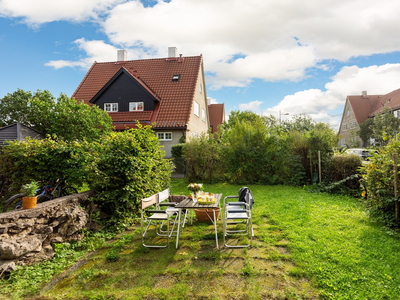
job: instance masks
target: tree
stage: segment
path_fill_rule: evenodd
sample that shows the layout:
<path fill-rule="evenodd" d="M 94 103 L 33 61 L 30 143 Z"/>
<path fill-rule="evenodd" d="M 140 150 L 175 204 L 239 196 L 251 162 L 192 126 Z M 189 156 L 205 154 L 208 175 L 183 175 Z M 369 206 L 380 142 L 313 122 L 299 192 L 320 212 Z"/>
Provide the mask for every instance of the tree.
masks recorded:
<path fill-rule="evenodd" d="M 377 144 L 382 145 L 386 145 L 388 141 L 387 137 L 394 137 L 398 133 L 399 127 L 399 120 L 391 113 L 387 107 L 385 107 L 383 113 L 375 116 L 374 118 L 373 135 Z"/>
<path fill-rule="evenodd" d="M 57 100 L 49 91 L 38 91 L 34 94 L 19 89 L 12 94 L 8 94 L 0 100 L 0 127 L 20 122 L 44 134 L 49 134 L 68 141 L 85 139 L 90 140 L 94 140 L 106 133 L 112 132 L 112 121 L 108 114 L 95 105 L 91 107 L 83 102 L 79 102 L 66 96 L 65 94 L 61 94 Z"/>
<path fill-rule="evenodd" d="M 360 124 L 360 129 L 357 133 L 357 134 L 363 141 L 365 145 L 368 145 L 370 140 L 373 136 L 373 132 L 374 120 L 375 119 L 369 118 Z"/>

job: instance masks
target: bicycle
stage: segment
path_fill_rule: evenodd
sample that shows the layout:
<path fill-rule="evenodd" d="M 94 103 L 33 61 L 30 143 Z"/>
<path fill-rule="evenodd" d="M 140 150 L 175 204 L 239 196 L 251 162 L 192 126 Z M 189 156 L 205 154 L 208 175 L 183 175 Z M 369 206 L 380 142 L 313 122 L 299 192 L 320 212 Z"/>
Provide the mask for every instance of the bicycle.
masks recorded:
<path fill-rule="evenodd" d="M 58 178 L 53 182 L 57 184 L 53 189 L 51 186 L 52 181 L 47 182 L 45 185 L 38 189 L 36 193 L 37 197 L 37 203 L 40 203 L 52 200 L 56 198 L 73 194 L 78 193 L 78 192 L 74 187 L 70 186 L 65 186 L 65 182 L 64 178 Z M 25 194 L 21 193 L 14 195 L 5 201 L 3 209 L 3 212 L 5 212 L 10 208 L 8 207 L 13 207 L 13 209 L 22 209 L 22 198 L 25 197 Z"/>

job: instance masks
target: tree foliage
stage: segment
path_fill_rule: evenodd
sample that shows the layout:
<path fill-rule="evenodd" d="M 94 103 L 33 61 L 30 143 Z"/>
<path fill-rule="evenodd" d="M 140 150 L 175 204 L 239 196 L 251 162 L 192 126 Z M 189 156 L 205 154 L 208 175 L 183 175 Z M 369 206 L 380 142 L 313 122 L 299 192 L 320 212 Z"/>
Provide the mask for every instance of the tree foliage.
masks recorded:
<path fill-rule="evenodd" d="M 124 219 L 137 212 L 140 207 L 140 200 L 153 194 L 161 191 L 169 186 L 172 167 L 171 161 L 164 159 L 165 152 L 160 148 L 158 139 L 154 134 L 150 126 L 143 127 L 138 123 L 138 128 L 120 132 L 113 132 L 99 141 L 91 143 L 90 156 L 91 163 L 89 167 L 87 180 L 91 190 L 95 192 L 97 203 L 105 210 L 114 217 L 115 221 Z"/>
<path fill-rule="evenodd" d="M 50 92 L 38 90 L 35 94 L 19 89 L 12 94 L 8 94 L 0 100 L 0 127 L 20 122 L 44 134 L 48 134 L 69 141 L 86 139 L 91 140 L 97 139 L 103 135 L 111 132 L 112 128 L 112 121 L 106 112 L 94 105 L 92 107 L 82 102 L 71 99 L 62 93 L 57 100 Z"/>

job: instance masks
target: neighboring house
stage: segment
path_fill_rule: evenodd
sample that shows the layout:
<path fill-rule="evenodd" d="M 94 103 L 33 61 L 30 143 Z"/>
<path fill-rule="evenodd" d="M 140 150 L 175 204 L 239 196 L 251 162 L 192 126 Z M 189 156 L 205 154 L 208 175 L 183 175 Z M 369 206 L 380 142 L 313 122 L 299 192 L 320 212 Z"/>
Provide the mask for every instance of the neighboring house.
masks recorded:
<path fill-rule="evenodd" d="M 45 137 L 43 134 L 21 123 L 16 123 L 0 128 L 0 147 L 4 145 L 7 141 L 15 141 L 15 140 L 19 141 L 23 140 L 27 137 L 39 139 L 44 139 Z"/>
<path fill-rule="evenodd" d="M 357 96 L 347 96 L 338 134 L 339 139 L 338 142 L 338 147 L 367 147 L 364 143 L 355 133 L 360 130 L 360 126 L 367 118 L 371 118 L 378 114 L 383 112 L 384 107 L 388 107 L 398 119 L 400 116 L 400 89 L 399 89 L 384 95 L 367 95 L 367 91 L 363 91 L 361 95 Z"/>
<path fill-rule="evenodd" d="M 168 51 L 169 57 L 165 58 L 128 61 L 124 50 L 118 50 L 118 58 L 116 62 L 94 63 L 72 96 L 78 101 L 82 100 L 89 105 L 96 105 L 108 112 L 113 121 L 113 125 L 116 130 L 124 130 L 128 128 L 135 128 L 137 120 L 144 125 L 155 124 L 154 130 L 166 152 L 166 157 L 171 157 L 171 146 L 178 143 L 182 137 L 189 139 L 207 131 L 210 126 L 202 55 L 189 57 L 178 56 L 176 47 L 169 47 Z"/>
<path fill-rule="evenodd" d="M 211 133 L 215 133 L 218 129 L 218 125 L 222 124 L 225 120 L 225 119 L 224 103 L 220 104 L 210 104 L 208 105 L 209 117 L 210 121 Z"/>

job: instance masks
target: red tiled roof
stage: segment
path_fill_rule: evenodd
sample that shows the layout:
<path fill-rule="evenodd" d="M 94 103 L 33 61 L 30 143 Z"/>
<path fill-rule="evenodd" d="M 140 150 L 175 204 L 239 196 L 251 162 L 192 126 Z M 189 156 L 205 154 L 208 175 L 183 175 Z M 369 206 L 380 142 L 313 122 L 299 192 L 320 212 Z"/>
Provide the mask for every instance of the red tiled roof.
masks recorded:
<path fill-rule="evenodd" d="M 131 112 L 110 112 L 109 114 L 113 121 L 114 122 L 135 122 L 136 120 L 141 121 L 146 121 L 150 122 L 150 118 L 152 113 L 152 111 L 133 111 Z"/>
<path fill-rule="evenodd" d="M 368 117 L 371 112 L 375 106 L 376 103 L 379 96 L 378 95 L 374 95 L 366 96 L 359 95 L 357 96 L 348 96 L 349 105 L 350 104 L 355 115 L 357 123 L 360 124 L 364 122 Z"/>
<path fill-rule="evenodd" d="M 222 124 L 224 120 L 224 105 L 223 103 L 221 104 L 212 104 L 208 105 L 208 109 L 209 113 L 210 124 L 212 127 L 212 133 L 215 133 L 218 129 L 218 125 Z"/>
<path fill-rule="evenodd" d="M 396 110 L 400 108 L 400 89 L 397 89 L 387 94 L 378 96 L 378 98 L 374 107 L 374 108 L 370 114 L 371 117 L 383 112 L 383 108 L 386 106 L 391 110 Z"/>
<path fill-rule="evenodd" d="M 128 70 L 136 71 L 136 76 L 141 83 L 150 91 L 155 93 L 157 98 L 161 100 L 158 112 L 153 116 L 157 127 L 184 127 L 188 123 L 192 108 L 194 95 L 198 77 L 202 62 L 202 56 L 186 57 L 182 60 L 165 58 L 118 62 L 94 63 L 72 96 L 77 100 L 83 100 L 87 104 L 102 88 L 122 67 Z M 179 81 L 172 81 L 173 74 L 180 74 Z"/>

